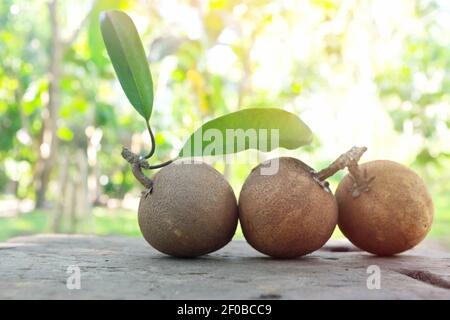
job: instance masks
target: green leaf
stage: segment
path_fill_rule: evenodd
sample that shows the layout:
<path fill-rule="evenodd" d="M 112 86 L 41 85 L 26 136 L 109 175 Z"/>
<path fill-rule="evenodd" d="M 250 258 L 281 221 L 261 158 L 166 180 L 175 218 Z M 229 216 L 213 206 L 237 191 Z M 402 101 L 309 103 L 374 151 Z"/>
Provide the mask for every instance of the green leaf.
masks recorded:
<path fill-rule="evenodd" d="M 207 156 L 235 153 L 249 149 L 255 149 L 266 152 L 270 151 L 278 147 L 289 149 L 294 149 L 309 143 L 312 138 L 312 132 L 304 122 L 297 116 L 281 109 L 271 108 L 253 108 L 239 111 L 222 116 L 207 122 L 193 133 L 186 142 L 179 154 L 180 157 Z"/>
<path fill-rule="evenodd" d="M 102 12 L 100 19 L 102 36 L 109 55 L 121 85 L 128 99 L 135 109 L 148 121 L 152 112 L 153 100 L 153 86 L 151 74 L 144 49 L 134 24 L 129 16 L 122 11 L 112 10 L 110 11 Z"/>
<path fill-rule="evenodd" d="M 57 133 L 58 137 L 62 140 L 66 141 L 70 141 L 73 139 L 74 135 L 72 131 L 69 128 L 65 127 L 60 127 L 59 129 L 58 127 Z"/>

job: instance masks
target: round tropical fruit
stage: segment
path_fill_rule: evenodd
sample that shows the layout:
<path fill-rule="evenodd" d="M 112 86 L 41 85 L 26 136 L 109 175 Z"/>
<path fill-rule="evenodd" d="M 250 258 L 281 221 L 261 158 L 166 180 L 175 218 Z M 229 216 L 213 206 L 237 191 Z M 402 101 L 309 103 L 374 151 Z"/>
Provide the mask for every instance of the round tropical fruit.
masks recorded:
<path fill-rule="evenodd" d="M 147 242 L 156 249 L 166 254 L 181 257 L 195 257 L 216 251 L 226 245 L 232 238 L 237 227 L 238 215 L 236 199 L 232 189 L 228 183 L 220 173 L 210 166 L 204 163 L 174 163 L 161 169 L 154 177 L 152 192 L 142 196 L 139 207 L 138 216 L 139 225 L 142 233 Z"/>
<path fill-rule="evenodd" d="M 239 217 L 244 236 L 250 245 L 260 252 L 273 257 L 282 258 L 293 258 L 305 255 L 321 248 L 331 236 L 337 222 L 338 208 L 334 197 L 326 185 L 322 183 L 314 177 L 313 170 L 297 159 L 285 157 L 267 161 L 255 167 L 244 183 L 239 200 Z M 278 170 L 265 170 L 264 168 L 278 168 Z"/>
<path fill-rule="evenodd" d="M 382 160 L 368 162 L 358 166 L 360 171 L 365 173 L 366 177 L 375 177 L 366 191 L 354 193 L 358 186 L 350 174 L 345 176 L 339 185 L 336 193 L 339 209 L 338 225 L 343 234 L 356 246 L 371 253 L 384 256 L 396 254 L 412 248 L 422 240 L 430 230 L 433 218 L 433 206 L 432 199 L 422 179 L 414 172 L 405 166 L 395 162 Z"/>

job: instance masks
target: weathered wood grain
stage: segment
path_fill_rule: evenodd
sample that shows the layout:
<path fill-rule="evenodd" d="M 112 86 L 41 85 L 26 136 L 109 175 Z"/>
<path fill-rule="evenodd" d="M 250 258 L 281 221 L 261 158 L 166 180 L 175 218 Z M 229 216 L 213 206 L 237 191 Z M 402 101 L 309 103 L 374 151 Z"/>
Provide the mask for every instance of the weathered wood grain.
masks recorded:
<path fill-rule="evenodd" d="M 381 258 L 359 251 L 345 241 L 331 241 L 322 249 L 305 257 L 294 260 L 275 260 L 264 256 L 255 251 L 245 241 L 234 241 L 216 253 L 198 259 L 178 259 L 165 256 L 150 248 L 142 238 L 51 235 L 14 238 L 0 245 L 0 299 L 7 299 L 450 299 L 450 253 L 426 241 L 415 249 L 395 257 Z M 70 290 L 66 288 L 67 268 L 72 265 L 79 266 L 81 274 L 81 289 Z M 381 271 L 381 289 L 368 290 L 366 282 L 369 275 L 366 268 L 371 265 L 378 265 Z"/>

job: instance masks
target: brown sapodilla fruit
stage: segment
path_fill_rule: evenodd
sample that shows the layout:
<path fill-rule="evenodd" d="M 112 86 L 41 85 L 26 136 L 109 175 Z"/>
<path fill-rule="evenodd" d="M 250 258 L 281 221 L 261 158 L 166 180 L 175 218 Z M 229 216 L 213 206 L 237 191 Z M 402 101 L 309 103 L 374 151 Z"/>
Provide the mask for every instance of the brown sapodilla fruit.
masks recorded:
<path fill-rule="evenodd" d="M 250 245 L 260 252 L 273 257 L 282 258 L 295 258 L 312 252 L 322 247 L 331 236 L 337 222 L 338 208 L 334 197 L 327 187 L 312 175 L 313 170 L 297 159 L 285 157 L 267 161 L 254 168 L 246 180 L 242 188 L 239 199 L 239 217 L 244 236 Z M 261 169 L 268 166 L 275 168 L 274 161 L 278 161 L 278 169 L 274 175 L 264 175 Z"/>
<path fill-rule="evenodd" d="M 432 199 L 422 179 L 414 172 L 408 168 L 398 163 L 386 160 L 370 161 L 358 166 L 358 170 L 365 173 L 365 177 L 375 177 L 366 190 L 359 190 L 355 178 L 350 175 L 345 176 L 338 186 L 336 193 L 339 209 L 338 225 L 343 234 L 356 246 L 373 254 L 386 256 L 400 253 L 417 245 L 426 235 L 430 229 L 433 218 L 433 206 Z"/>
<path fill-rule="evenodd" d="M 220 173 L 210 166 L 204 163 L 174 163 L 163 168 L 154 175 L 152 192 L 142 196 L 139 207 L 138 214 L 139 225 L 142 233 L 147 242 L 156 249 L 166 254 L 181 257 L 194 257 L 213 252 L 223 247 L 232 239 L 237 226 L 238 216 L 236 199 L 232 189 L 228 183 Z"/>

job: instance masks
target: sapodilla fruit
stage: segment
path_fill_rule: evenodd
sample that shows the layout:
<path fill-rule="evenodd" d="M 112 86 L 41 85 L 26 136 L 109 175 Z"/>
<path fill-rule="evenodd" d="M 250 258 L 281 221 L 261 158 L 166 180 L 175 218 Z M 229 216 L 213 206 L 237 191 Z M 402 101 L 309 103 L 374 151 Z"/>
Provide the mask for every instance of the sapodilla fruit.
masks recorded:
<path fill-rule="evenodd" d="M 336 193 L 339 209 L 338 226 L 343 233 L 356 247 L 377 255 L 386 256 L 396 254 L 407 250 L 418 244 L 430 230 L 433 218 L 433 206 L 432 199 L 422 179 L 414 172 L 405 166 L 395 162 L 386 160 L 379 160 L 358 165 L 358 170 L 374 180 L 362 191 L 355 178 L 351 175 L 345 176 L 338 186 Z"/>
<path fill-rule="evenodd" d="M 313 170 L 297 159 L 285 157 L 267 161 L 254 168 L 244 183 L 239 199 L 239 217 L 244 236 L 251 246 L 262 253 L 277 258 L 293 258 L 305 255 L 321 248 L 331 236 L 337 222 L 338 208 L 334 197 L 326 185 L 322 183 L 313 176 Z M 274 174 L 269 174 L 271 170 L 277 166 L 278 161 L 278 168 Z M 268 167 L 273 168 L 264 173 Z"/>
<path fill-rule="evenodd" d="M 231 187 L 221 174 L 210 166 L 204 163 L 174 163 L 163 168 L 154 175 L 152 192 L 142 196 L 139 207 L 138 214 L 139 225 L 142 233 L 147 242 L 156 249 L 166 254 L 179 257 L 194 257 L 210 253 L 223 247 L 231 240 L 237 227 L 238 215 L 236 198 Z"/>

